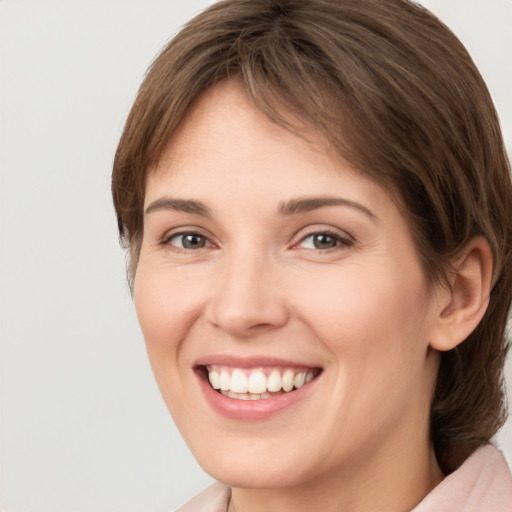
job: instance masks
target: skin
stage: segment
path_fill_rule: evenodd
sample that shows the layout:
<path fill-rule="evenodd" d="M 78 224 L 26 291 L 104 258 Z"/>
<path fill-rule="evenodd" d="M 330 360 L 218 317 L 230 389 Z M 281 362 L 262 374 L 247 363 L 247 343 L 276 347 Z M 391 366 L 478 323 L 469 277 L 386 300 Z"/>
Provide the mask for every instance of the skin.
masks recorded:
<path fill-rule="evenodd" d="M 435 289 L 429 289 L 407 224 L 389 193 L 354 170 L 313 133 L 306 131 L 307 141 L 277 126 L 252 105 L 236 82 L 227 82 L 210 89 L 194 106 L 160 162 L 148 177 L 145 208 L 164 199 L 194 200 L 209 208 L 209 217 L 197 211 L 153 207 L 145 216 L 143 239 L 135 282 L 135 304 L 155 377 L 165 401 L 182 434 L 201 466 L 213 477 L 233 487 L 231 508 L 239 512 L 266 511 L 410 511 L 442 478 L 429 439 L 429 409 L 438 363 L 437 353 L 429 343 L 439 332 L 439 318 L 444 305 Z M 299 402 L 262 421 L 231 420 L 215 412 L 204 397 L 194 365 L 197 359 L 220 354 L 242 357 L 278 357 L 324 370 Z M 287 215 L 278 212 L 281 203 L 306 196 L 338 198 L 350 202 Z M 200 234 L 198 248 L 182 248 L 183 232 Z M 332 247 L 315 246 L 313 233 L 327 233 Z"/>

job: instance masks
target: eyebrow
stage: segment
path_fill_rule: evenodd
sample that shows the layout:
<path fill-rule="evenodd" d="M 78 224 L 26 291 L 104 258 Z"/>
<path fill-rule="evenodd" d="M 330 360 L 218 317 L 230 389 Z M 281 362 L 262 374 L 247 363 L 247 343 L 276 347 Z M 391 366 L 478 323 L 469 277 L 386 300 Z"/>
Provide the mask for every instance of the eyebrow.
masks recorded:
<path fill-rule="evenodd" d="M 285 216 L 307 213 L 320 208 L 331 206 L 345 206 L 357 209 L 373 220 L 377 220 L 376 215 L 367 208 L 359 203 L 344 198 L 336 197 L 302 197 L 280 202 L 278 208 L 278 214 Z M 164 210 L 179 211 L 193 214 L 205 217 L 212 217 L 211 210 L 203 203 L 199 201 L 164 197 L 156 200 L 149 204 L 145 211 L 145 215 L 158 211 Z"/>
<path fill-rule="evenodd" d="M 211 212 L 209 208 L 201 202 L 194 200 L 188 200 L 165 197 L 162 197 L 150 203 L 145 211 L 146 215 L 156 211 L 167 210 L 189 213 L 205 217 L 211 217 Z"/>
<path fill-rule="evenodd" d="M 377 221 L 377 216 L 370 210 L 362 204 L 340 197 L 333 197 L 327 196 L 325 197 L 303 197 L 281 202 L 278 207 L 278 213 L 281 215 L 286 216 L 305 213 L 328 206 L 344 206 L 354 208 L 365 214 L 374 221 Z"/>

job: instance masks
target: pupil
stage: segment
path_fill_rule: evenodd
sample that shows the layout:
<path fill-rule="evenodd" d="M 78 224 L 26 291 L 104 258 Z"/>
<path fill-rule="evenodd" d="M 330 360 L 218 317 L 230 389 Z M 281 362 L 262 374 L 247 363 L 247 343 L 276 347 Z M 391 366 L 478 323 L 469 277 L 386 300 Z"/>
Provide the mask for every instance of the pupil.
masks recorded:
<path fill-rule="evenodd" d="M 204 247 L 205 243 L 204 239 L 201 235 L 192 234 L 184 236 L 183 241 L 183 246 L 186 248 L 197 248 Z"/>
<path fill-rule="evenodd" d="M 336 246 L 337 242 L 335 238 L 329 235 L 323 234 L 317 234 L 314 238 L 314 244 L 315 248 L 320 249 L 331 248 Z"/>

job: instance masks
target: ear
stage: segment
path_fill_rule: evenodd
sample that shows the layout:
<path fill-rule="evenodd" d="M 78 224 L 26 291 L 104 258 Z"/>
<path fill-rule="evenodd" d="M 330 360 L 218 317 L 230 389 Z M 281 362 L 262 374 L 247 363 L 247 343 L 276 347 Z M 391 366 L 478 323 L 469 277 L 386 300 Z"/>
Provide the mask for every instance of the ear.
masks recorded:
<path fill-rule="evenodd" d="M 447 351 L 452 349 L 467 338 L 476 327 L 484 315 L 488 305 L 491 288 L 492 272 L 492 254 L 488 242 L 482 237 L 476 237 L 469 242 L 454 263 L 455 272 L 450 279 L 450 286 L 445 286 L 439 290 L 433 329 L 430 338 L 430 347 L 440 351 Z"/>

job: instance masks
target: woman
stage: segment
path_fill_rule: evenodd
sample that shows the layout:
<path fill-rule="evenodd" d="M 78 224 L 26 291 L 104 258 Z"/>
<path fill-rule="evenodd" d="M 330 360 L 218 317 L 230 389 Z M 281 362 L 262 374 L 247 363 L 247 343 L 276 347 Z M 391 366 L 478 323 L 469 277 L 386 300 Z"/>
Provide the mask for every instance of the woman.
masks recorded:
<path fill-rule="evenodd" d="M 129 278 L 154 374 L 169 410 L 200 465 L 220 482 L 182 508 L 189 511 L 367 511 L 512 510 L 512 479 L 502 455 L 488 442 L 505 420 L 502 380 L 506 352 L 505 327 L 512 291 L 512 186 L 496 113 L 482 79 L 464 48 L 448 29 L 423 8 L 404 0 L 230 0 L 216 4 L 195 18 L 166 47 L 150 68 L 126 124 L 114 162 L 113 191 L 121 238 L 130 252 Z"/>

